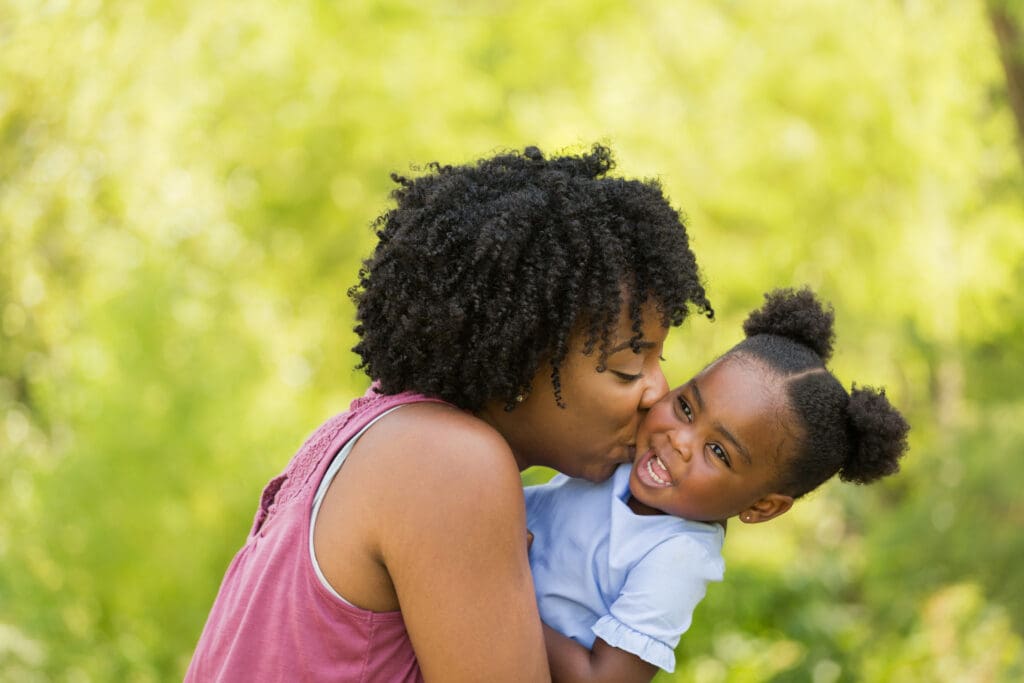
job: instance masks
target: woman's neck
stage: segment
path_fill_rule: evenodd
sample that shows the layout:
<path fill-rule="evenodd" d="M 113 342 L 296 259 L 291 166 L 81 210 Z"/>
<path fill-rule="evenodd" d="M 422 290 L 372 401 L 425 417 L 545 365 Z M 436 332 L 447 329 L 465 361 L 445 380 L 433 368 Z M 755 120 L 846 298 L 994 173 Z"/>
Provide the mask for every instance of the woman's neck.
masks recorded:
<path fill-rule="evenodd" d="M 526 460 L 516 447 L 513 430 L 514 422 L 509 419 L 508 412 L 494 400 L 471 413 L 497 431 L 508 444 L 520 472 L 535 464 Z"/>

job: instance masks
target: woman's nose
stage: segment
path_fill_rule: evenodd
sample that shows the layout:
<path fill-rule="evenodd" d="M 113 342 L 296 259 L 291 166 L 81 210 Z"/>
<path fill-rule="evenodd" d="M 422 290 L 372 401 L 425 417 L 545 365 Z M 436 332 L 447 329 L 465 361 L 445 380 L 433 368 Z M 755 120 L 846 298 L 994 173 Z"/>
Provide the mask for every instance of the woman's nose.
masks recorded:
<path fill-rule="evenodd" d="M 668 384 L 659 362 L 652 371 L 645 376 L 646 381 L 641 398 L 640 407 L 643 410 L 648 410 L 661 398 L 668 392 Z"/>

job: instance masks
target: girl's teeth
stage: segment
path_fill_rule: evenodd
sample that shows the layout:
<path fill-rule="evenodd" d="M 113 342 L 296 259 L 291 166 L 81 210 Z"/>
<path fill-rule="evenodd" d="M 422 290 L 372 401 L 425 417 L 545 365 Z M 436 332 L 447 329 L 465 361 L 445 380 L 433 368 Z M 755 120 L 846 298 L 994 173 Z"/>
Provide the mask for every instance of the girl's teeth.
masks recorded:
<path fill-rule="evenodd" d="M 653 465 L 653 461 L 657 459 L 660 467 L 666 469 L 657 456 L 653 456 L 646 464 L 647 471 L 651 478 L 660 485 L 669 485 L 670 483 L 657 474 L 654 470 Z"/>

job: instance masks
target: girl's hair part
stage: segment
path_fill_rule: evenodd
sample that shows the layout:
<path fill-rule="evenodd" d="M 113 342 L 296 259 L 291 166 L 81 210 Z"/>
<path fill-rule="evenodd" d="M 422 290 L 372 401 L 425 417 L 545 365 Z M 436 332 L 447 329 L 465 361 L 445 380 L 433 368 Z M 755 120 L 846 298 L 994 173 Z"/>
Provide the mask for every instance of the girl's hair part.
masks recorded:
<path fill-rule="evenodd" d="M 849 394 L 825 364 L 832 355 L 834 339 L 834 314 L 831 306 L 824 306 L 809 288 L 797 289 L 777 289 L 765 295 L 765 304 L 749 316 L 743 327 L 747 337 L 726 354 L 751 357 L 758 360 L 782 381 L 787 413 L 794 421 L 795 429 L 790 430 L 795 443 L 793 456 L 779 462 L 781 491 L 798 499 L 838 473 L 841 480 L 862 484 L 868 483 L 899 471 L 899 460 L 906 452 L 909 426 L 902 415 L 889 401 L 882 389 L 854 387 Z"/>

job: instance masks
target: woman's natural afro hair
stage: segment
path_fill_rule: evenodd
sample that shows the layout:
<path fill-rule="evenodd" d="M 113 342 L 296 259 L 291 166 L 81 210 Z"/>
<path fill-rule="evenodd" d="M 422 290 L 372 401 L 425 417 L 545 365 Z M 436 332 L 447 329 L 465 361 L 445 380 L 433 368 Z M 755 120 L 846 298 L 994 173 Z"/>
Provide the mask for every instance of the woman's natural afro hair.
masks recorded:
<path fill-rule="evenodd" d="M 609 149 L 596 144 L 589 153 L 547 158 L 534 146 L 457 167 L 431 163 L 424 174 L 411 178 L 393 174 L 395 207 L 379 217 L 374 224 L 379 242 L 359 272 L 359 283 L 349 291 L 357 307 L 358 352 L 365 370 L 384 394 L 412 391 L 441 398 L 472 411 L 495 399 L 510 407 L 529 387 L 538 371 L 545 363 L 561 405 L 559 369 L 577 332 L 583 335 L 584 353 L 598 352 L 598 367 L 603 367 L 623 305 L 628 307 L 637 352 L 642 328 L 641 308 L 645 301 L 654 301 L 665 325 L 679 326 L 692 307 L 713 317 L 681 217 L 668 203 L 657 182 L 607 177 L 614 163 Z"/>
<path fill-rule="evenodd" d="M 795 453 L 780 462 L 780 492 L 797 498 L 813 490 L 837 473 L 841 480 L 864 484 L 899 471 L 898 461 L 906 453 L 909 425 L 898 410 L 892 406 L 882 389 L 853 387 L 849 394 L 826 366 L 832 352 L 834 338 L 832 309 L 823 306 L 810 290 L 779 289 L 766 294 L 764 307 L 750 314 L 743 327 L 747 338 L 724 355 L 755 358 L 783 383 L 787 404 L 784 413 L 794 419 Z"/>

